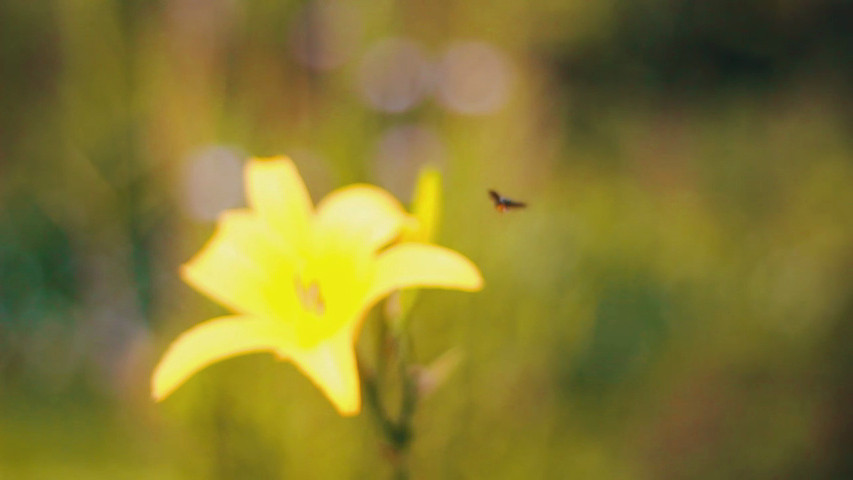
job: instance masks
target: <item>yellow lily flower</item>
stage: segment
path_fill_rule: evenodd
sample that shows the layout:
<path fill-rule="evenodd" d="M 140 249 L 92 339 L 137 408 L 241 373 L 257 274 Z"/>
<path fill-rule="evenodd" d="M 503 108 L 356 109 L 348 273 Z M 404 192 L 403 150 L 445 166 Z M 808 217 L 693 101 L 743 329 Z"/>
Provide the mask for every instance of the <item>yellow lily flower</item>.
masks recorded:
<path fill-rule="evenodd" d="M 322 390 L 342 415 L 354 415 L 360 411 L 361 401 L 354 346 L 364 314 L 379 300 L 394 290 L 417 287 L 434 287 L 472 291 L 482 288 L 482 278 L 476 267 L 465 257 L 452 250 L 424 243 L 406 242 L 385 247 L 399 237 L 409 219 L 397 201 L 385 191 L 369 185 L 352 185 L 330 193 L 314 210 L 304 184 L 292 162 L 285 157 L 251 160 L 245 169 L 249 208 L 225 212 L 220 220 L 217 231 L 207 245 L 180 270 L 184 281 L 236 313 L 206 321 L 181 334 L 169 347 L 152 374 L 152 395 L 157 401 L 164 399 L 195 373 L 213 363 L 244 353 L 269 352 L 292 362 Z"/>

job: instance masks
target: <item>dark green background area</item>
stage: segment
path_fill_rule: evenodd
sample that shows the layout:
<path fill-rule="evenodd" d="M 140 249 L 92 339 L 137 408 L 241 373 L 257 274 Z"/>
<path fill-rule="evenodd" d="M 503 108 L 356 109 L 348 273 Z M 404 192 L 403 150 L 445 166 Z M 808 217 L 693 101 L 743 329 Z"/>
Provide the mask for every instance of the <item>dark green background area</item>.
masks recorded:
<path fill-rule="evenodd" d="M 314 69 L 293 52 L 300 34 L 314 40 L 314 53 L 337 46 L 323 35 L 336 30 L 311 15 L 317 5 L 304 2 L 7 0 L 0 3 L 0 479 L 384 478 L 389 472 L 377 434 L 367 415 L 341 419 L 320 392 L 291 365 L 262 354 L 236 358 L 204 370 L 160 405 L 149 400 L 150 371 L 170 341 L 188 327 L 224 311 L 179 281 L 177 270 L 209 237 L 215 223 L 193 215 L 186 206 L 188 165 L 211 148 L 251 155 L 292 154 L 316 202 L 333 188 L 361 180 L 387 187 L 406 204 L 422 160 L 438 158 L 445 183 L 439 242 L 465 254 L 481 268 L 487 287 L 477 294 L 428 290 L 421 295 L 412 316 L 415 357 L 425 365 L 452 348 L 464 359 L 451 377 L 418 405 L 412 461 L 413 478 L 567 478 L 606 479 L 851 478 L 851 319 L 853 315 L 853 89 L 853 6 L 842 0 L 379 1 L 350 3 L 340 25 L 354 30 L 335 69 Z M 466 115 L 444 105 L 435 93 L 402 114 L 373 109 L 360 92 L 364 60 L 377 41 L 402 36 L 418 43 L 434 64 L 456 42 L 479 40 L 499 51 L 510 71 L 506 101 L 487 115 Z M 434 142 L 380 161 L 380 140 L 400 126 L 413 126 Z M 489 205 L 488 188 L 530 204 L 528 209 L 500 214 Z M 227 196 L 211 186 L 210 199 Z"/>

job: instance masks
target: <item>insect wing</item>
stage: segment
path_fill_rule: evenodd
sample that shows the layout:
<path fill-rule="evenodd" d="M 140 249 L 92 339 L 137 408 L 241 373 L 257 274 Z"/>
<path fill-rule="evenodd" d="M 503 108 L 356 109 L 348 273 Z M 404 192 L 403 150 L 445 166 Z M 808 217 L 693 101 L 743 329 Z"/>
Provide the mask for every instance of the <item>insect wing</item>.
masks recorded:
<path fill-rule="evenodd" d="M 492 190 L 488 190 L 488 193 L 490 197 L 495 204 L 497 206 L 504 202 L 502 198 L 496 191 Z"/>

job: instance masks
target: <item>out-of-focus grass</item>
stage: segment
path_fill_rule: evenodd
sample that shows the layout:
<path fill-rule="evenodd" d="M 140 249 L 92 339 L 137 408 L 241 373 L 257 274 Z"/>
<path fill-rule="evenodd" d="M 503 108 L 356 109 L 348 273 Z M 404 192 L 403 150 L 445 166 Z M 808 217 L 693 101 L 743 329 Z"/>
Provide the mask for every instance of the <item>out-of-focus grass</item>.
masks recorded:
<path fill-rule="evenodd" d="M 413 460 L 416 478 L 794 478 L 844 478 L 849 396 L 849 338 L 853 185 L 849 124 L 831 79 L 805 74 L 769 92 L 720 87 L 708 95 L 648 95 L 614 81 L 593 92 L 575 88 L 541 54 L 551 48 L 574 52 L 616 26 L 601 7 L 503 2 L 445 4 L 446 10 L 419 4 L 371 4 L 360 11 L 360 35 L 339 69 L 317 72 L 296 61 L 290 48 L 302 5 L 288 3 L 98 2 L 61 1 L 37 5 L 8 1 L 0 9 L 3 93 L 0 159 L 0 478 L 376 478 L 388 473 L 368 418 L 341 419 L 303 375 L 263 354 L 235 359 L 202 372 L 162 405 L 151 405 L 146 387 L 153 362 L 174 335 L 221 310 L 177 281 L 176 268 L 209 236 L 211 225 L 186 210 L 185 167 L 211 144 L 258 154 L 292 152 L 316 199 L 335 186 L 353 181 L 385 182 L 405 200 L 419 160 L 433 155 L 442 160 L 446 197 L 441 242 L 470 256 L 483 270 L 487 289 L 476 295 L 424 291 L 413 314 L 415 356 L 424 363 L 457 346 L 465 357 L 457 372 L 419 406 Z M 360 97 L 359 63 L 374 41 L 390 35 L 409 35 L 437 58 L 452 41 L 475 38 L 494 44 L 513 68 L 508 101 L 498 112 L 483 116 L 457 115 L 432 97 L 403 114 L 378 114 Z M 382 135 L 401 124 L 424 128 L 440 146 L 391 149 L 392 164 L 378 162 Z M 485 192 L 490 187 L 530 203 L 530 209 L 501 215 L 490 208 Z M 569 17 L 576 29 L 557 27 Z"/>

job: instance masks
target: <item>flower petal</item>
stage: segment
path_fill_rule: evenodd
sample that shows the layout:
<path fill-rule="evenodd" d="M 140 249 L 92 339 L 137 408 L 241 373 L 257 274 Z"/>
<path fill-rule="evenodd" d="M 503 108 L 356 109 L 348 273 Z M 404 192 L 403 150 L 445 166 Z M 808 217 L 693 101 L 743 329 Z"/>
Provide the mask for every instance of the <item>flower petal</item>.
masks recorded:
<path fill-rule="evenodd" d="M 265 159 L 257 158 L 251 160 L 246 167 L 246 189 L 250 206 L 267 222 L 271 225 L 277 234 L 298 245 L 306 238 L 308 225 L 312 210 L 312 202 L 303 181 L 292 161 L 288 157 L 280 156 Z"/>
<path fill-rule="evenodd" d="M 156 401 L 162 400 L 197 372 L 213 363 L 241 354 L 263 351 L 276 351 L 288 342 L 288 332 L 279 324 L 267 320 L 242 316 L 227 316 L 217 318 L 197 325 L 185 332 L 172 343 L 154 370 L 151 383 L 152 395 Z"/>
<path fill-rule="evenodd" d="M 421 170 L 418 178 L 412 205 L 412 214 L 417 221 L 414 228 L 408 228 L 404 236 L 404 240 L 409 241 L 431 242 L 435 239 L 440 218 L 441 206 L 442 179 L 439 171 L 432 167 L 426 167 Z"/>
<path fill-rule="evenodd" d="M 286 316 L 292 313 L 296 300 L 294 288 L 282 288 L 293 285 L 295 265 L 294 251 L 288 251 L 288 245 L 277 242 L 265 223 L 247 211 L 227 211 L 222 217 L 215 235 L 195 257 L 182 267 L 181 274 L 185 281 L 209 296 L 237 312 L 263 316 Z"/>
<path fill-rule="evenodd" d="M 375 274 L 367 298 L 366 308 L 394 290 L 415 287 L 431 287 L 474 291 L 482 288 L 483 280 L 476 266 L 468 259 L 455 251 L 434 245 L 415 243 L 401 243 L 390 248 L 377 257 Z"/>
<path fill-rule="evenodd" d="M 360 411 L 361 403 L 359 378 L 357 368 L 354 347 L 353 328 L 344 328 L 335 335 L 325 340 L 312 349 L 292 348 L 284 348 L 279 351 L 279 356 L 292 360 L 323 392 L 333 404 L 341 415 L 348 416 L 355 415 Z"/>
<path fill-rule="evenodd" d="M 315 228 L 319 241 L 346 242 L 352 251 L 365 252 L 373 252 L 390 241 L 398 235 L 406 219 L 406 215 L 402 207 L 396 199 L 384 190 L 368 185 L 353 185 L 333 191 L 319 204 L 315 224 Z"/>

